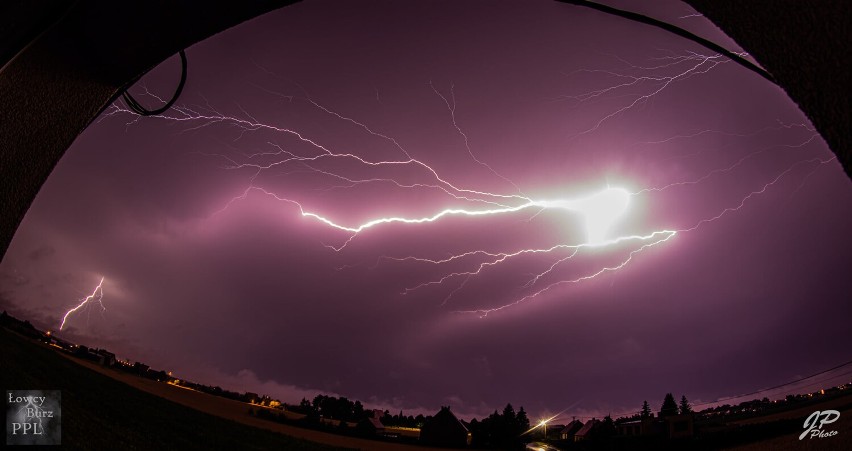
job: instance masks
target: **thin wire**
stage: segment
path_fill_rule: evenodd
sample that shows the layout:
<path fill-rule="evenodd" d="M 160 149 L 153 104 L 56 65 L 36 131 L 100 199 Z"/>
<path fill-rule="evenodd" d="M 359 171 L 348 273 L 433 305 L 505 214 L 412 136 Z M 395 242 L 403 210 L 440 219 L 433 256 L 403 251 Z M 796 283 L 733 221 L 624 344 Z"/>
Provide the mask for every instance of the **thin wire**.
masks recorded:
<path fill-rule="evenodd" d="M 739 395 L 720 398 L 714 401 L 710 401 L 696 404 L 691 404 L 691 408 L 719 403 L 726 401 L 750 396 L 774 390 L 798 383 L 830 372 L 851 365 L 852 360 L 846 362 L 825 370 L 791 381 L 771 387 Z M 641 413 L 641 409 L 636 411 L 626 412 L 610 415 L 614 418 L 625 417 Z M 813 385 L 819 382 L 824 382 L 849 373 L 841 373 L 822 381 L 815 381 L 807 386 Z M 590 416 L 570 415 L 565 415 L 577 418 L 594 418 Z"/>
<path fill-rule="evenodd" d="M 717 403 L 729 400 L 750 396 L 785 387 L 786 386 L 795 384 L 806 380 L 852 364 L 852 360 L 823 371 L 792 381 L 771 387 L 744 394 L 740 395 L 723 398 L 713 401 L 696 404 L 693 406 L 700 406 Z"/>
<path fill-rule="evenodd" d="M 122 93 L 122 98 L 130 109 L 141 116 L 148 116 L 161 114 L 169 109 L 176 101 L 182 92 L 187 78 L 187 59 L 184 49 L 179 52 L 181 60 L 181 77 L 178 85 L 172 97 L 166 104 L 159 108 L 154 110 L 149 110 L 144 107 L 126 90 Z"/>

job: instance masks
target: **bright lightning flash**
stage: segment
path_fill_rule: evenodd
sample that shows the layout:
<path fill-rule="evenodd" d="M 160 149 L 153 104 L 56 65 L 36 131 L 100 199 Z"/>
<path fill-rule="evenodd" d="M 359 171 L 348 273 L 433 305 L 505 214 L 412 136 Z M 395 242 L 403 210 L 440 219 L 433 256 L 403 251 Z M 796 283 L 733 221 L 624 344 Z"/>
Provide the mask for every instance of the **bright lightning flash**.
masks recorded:
<path fill-rule="evenodd" d="M 103 288 L 104 277 L 102 277 L 100 281 L 91 294 L 80 300 L 79 304 L 66 312 L 62 320 L 59 330 L 62 330 L 68 318 L 71 314 L 76 312 L 91 302 L 97 302 L 104 312 L 106 310 L 103 304 Z"/>
<path fill-rule="evenodd" d="M 607 188 L 607 189 L 591 196 L 576 200 L 564 200 L 539 202 L 535 204 L 545 208 L 559 208 L 579 212 L 584 216 L 586 224 L 587 244 L 603 244 L 611 225 L 624 213 L 628 206 L 631 194 L 626 190 L 618 188 Z"/>

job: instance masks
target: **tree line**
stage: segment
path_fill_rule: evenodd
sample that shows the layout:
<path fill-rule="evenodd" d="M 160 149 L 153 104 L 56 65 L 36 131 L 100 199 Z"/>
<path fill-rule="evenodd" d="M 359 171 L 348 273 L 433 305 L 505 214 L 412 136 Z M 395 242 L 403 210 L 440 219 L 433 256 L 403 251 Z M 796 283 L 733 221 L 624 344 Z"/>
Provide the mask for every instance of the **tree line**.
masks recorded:
<path fill-rule="evenodd" d="M 530 430 L 530 424 L 527 414 L 521 406 L 516 414 L 511 404 L 507 404 L 501 414 L 496 410 L 490 415 L 480 421 L 474 418 L 469 424 L 469 430 L 472 436 L 472 447 L 497 448 L 503 449 L 521 447 L 524 442 L 529 441 L 529 436 L 525 434 Z"/>

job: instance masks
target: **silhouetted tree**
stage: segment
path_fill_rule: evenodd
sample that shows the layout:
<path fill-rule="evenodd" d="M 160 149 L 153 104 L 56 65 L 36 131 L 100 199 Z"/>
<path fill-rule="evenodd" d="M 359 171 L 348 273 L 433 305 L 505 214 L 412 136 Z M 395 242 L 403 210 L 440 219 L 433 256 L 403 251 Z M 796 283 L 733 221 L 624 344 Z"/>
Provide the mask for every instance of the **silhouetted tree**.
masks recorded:
<path fill-rule="evenodd" d="M 495 419 L 494 425 L 496 430 L 494 432 L 495 439 L 501 447 L 508 447 L 513 438 L 516 425 L 516 417 L 515 412 L 511 404 L 507 404 L 504 409 L 502 415 L 498 415 Z"/>
<path fill-rule="evenodd" d="M 307 415 L 313 410 L 310 400 L 309 402 L 306 398 L 303 398 L 299 404 L 297 412 Z"/>
<path fill-rule="evenodd" d="M 366 416 L 363 406 L 360 401 L 355 400 L 353 407 L 353 412 L 351 420 L 356 423 L 365 418 Z"/>
<path fill-rule="evenodd" d="M 511 428 L 515 426 L 516 420 L 516 414 L 512 406 L 509 402 L 503 410 L 503 418 L 507 426 Z"/>
<path fill-rule="evenodd" d="M 680 412 L 680 414 L 687 414 L 692 412 L 692 408 L 684 394 L 681 399 L 679 408 Z"/>
<path fill-rule="evenodd" d="M 604 419 L 601 425 L 600 432 L 600 436 L 606 438 L 614 436 L 616 431 L 614 422 L 609 413 Z"/>
<path fill-rule="evenodd" d="M 671 393 L 667 393 L 665 396 L 664 401 L 661 407 L 660 413 L 660 417 L 665 417 L 673 415 L 677 415 L 678 411 L 678 407 L 676 401 Z"/>
<path fill-rule="evenodd" d="M 521 434 L 527 431 L 530 427 L 530 423 L 527 414 L 522 405 L 517 414 L 517 422 L 518 434 Z"/>
<path fill-rule="evenodd" d="M 651 410 L 649 405 L 647 401 L 643 401 L 642 410 L 641 408 L 640 417 L 643 418 L 650 418 L 651 416 Z"/>
<path fill-rule="evenodd" d="M 472 446 L 476 448 L 507 449 L 523 449 L 523 442 L 530 439 L 529 435 L 521 436 L 522 433 L 529 429 L 529 419 L 523 407 L 516 413 L 511 404 L 507 404 L 502 413 L 495 410 L 492 414 L 480 421 L 473 419 L 469 424 L 469 430 L 472 435 Z"/>

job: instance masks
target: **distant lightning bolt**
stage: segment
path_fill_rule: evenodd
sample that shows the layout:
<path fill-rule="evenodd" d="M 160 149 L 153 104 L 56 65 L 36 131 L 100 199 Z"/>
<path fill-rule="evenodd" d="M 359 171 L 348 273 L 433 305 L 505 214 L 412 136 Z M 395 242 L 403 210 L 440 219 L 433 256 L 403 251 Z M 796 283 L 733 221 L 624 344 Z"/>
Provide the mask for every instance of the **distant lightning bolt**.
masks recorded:
<path fill-rule="evenodd" d="M 104 311 L 106 310 L 102 302 L 103 296 L 103 287 L 104 277 L 102 277 L 100 281 L 91 294 L 81 300 L 79 304 L 66 312 L 62 320 L 59 330 L 62 330 L 68 318 L 71 314 L 76 312 L 88 304 L 90 301 L 98 303 Z"/>

